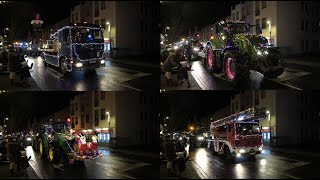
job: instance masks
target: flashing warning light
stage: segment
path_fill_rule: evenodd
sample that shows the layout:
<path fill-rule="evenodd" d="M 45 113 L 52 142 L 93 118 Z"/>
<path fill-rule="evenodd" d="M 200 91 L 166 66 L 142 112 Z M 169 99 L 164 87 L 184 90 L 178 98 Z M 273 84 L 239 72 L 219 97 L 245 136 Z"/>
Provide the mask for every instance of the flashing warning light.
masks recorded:
<path fill-rule="evenodd" d="M 195 36 L 200 37 L 200 35 L 198 34 Z"/>
<path fill-rule="evenodd" d="M 211 36 L 210 39 L 214 39 L 214 36 Z"/>
<path fill-rule="evenodd" d="M 67 121 L 69 124 L 71 122 L 70 118 L 68 118 Z"/>

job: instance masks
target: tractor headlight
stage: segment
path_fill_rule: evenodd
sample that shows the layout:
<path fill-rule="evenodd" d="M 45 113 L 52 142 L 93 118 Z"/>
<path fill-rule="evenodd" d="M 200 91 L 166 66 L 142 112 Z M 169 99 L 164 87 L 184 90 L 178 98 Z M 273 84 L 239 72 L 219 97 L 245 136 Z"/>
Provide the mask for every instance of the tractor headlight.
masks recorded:
<path fill-rule="evenodd" d="M 83 66 L 83 64 L 81 63 L 76 63 L 76 67 L 78 67 L 78 68 Z"/>
<path fill-rule="evenodd" d="M 105 60 L 101 60 L 101 64 L 105 64 Z"/>
<path fill-rule="evenodd" d="M 195 51 L 199 51 L 199 48 L 198 47 L 194 47 L 193 51 L 194 50 Z"/>
<path fill-rule="evenodd" d="M 33 139 L 31 137 L 27 137 L 27 141 L 31 141 Z"/>
<path fill-rule="evenodd" d="M 245 153 L 245 150 L 244 149 L 240 149 L 239 152 L 240 153 Z"/>
<path fill-rule="evenodd" d="M 241 153 L 237 153 L 236 155 L 237 157 L 241 157 Z"/>
<path fill-rule="evenodd" d="M 199 136 L 197 139 L 200 141 L 203 141 L 204 139 L 204 137 L 203 136 Z"/>
<path fill-rule="evenodd" d="M 263 149 L 263 147 L 259 147 L 259 151 L 262 151 Z"/>
<path fill-rule="evenodd" d="M 259 49 L 257 52 L 257 55 L 261 56 L 262 54 L 262 53 Z"/>

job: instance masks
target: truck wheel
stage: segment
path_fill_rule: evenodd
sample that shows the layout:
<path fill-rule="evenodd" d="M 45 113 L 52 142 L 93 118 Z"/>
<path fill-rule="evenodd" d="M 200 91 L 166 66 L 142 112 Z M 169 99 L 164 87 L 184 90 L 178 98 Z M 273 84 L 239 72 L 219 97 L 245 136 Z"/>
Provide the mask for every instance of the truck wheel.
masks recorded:
<path fill-rule="evenodd" d="M 232 84 L 237 85 L 243 80 L 248 80 L 249 78 L 249 71 L 248 67 L 244 66 L 243 64 L 239 64 L 233 54 L 229 52 L 227 52 L 224 57 L 224 70 L 225 76 L 226 76 L 228 81 L 234 83 Z"/>
<path fill-rule="evenodd" d="M 40 157 L 43 158 L 45 157 L 45 148 L 41 140 L 39 142 L 39 149 Z"/>
<path fill-rule="evenodd" d="M 68 71 L 67 70 L 67 60 L 65 58 L 61 58 L 59 62 L 60 68 L 60 70 L 63 75 L 66 75 Z"/>
<path fill-rule="evenodd" d="M 228 146 L 225 145 L 224 151 L 225 157 L 226 155 L 227 160 L 232 160 L 232 156 L 228 147 Z"/>

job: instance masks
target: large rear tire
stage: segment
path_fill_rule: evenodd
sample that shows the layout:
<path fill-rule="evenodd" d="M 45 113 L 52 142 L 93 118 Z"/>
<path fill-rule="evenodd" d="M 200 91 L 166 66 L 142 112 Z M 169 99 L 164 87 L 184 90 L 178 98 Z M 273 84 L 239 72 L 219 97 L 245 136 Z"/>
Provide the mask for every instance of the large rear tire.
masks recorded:
<path fill-rule="evenodd" d="M 39 142 L 39 149 L 40 157 L 44 159 L 46 154 L 45 153 L 45 148 L 43 143 L 41 139 Z"/>
<path fill-rule="evenodd" d="M 250 80 L 249 79 L 249 69 L 246 64 L 238 62 L 235 55 L 233 53 L 229 52 L 227 52 L 224 57 L 223 65 L 224 67 L 224 72 L 227 79 L 230 82 L 235 86 L 237 86 L 241 84 L 242 82 Z"/>

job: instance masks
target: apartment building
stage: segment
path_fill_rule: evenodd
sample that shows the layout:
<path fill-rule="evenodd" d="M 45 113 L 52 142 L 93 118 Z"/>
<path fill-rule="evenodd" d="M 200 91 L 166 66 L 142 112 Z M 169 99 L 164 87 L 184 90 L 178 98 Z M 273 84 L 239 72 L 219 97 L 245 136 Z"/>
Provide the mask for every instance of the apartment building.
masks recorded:
<path fill-rule="evenodd" d="M 270 142 L 273 144 L 280 145 L 303 144 L 313 144 L 320 143 L 320 124 L 319 119 L 320 111 L 319 104 L 320 96 L 314 92 L 285 91 L 277 90 L 257 91 L 243 91 L 231 98 L 230 104 L 232 113 L 236 113 L 251 107 L 265 107 L 271 114 L 265 119 L 260 121 L 262 128 L 264 142 L 267 146 Z"/>
<path fill-rule="evenodd" d="M 210 40 L 210 39 L 215 37 L 216 33 L 216 27 L 217 23 L 218 23 L 222 20 L 231 20 L 231 16 L 229 16 L 216 22 L 212 24 L 210 24 L 206 26 L 201 29 L 201 40 L 202 38 L 203 42 L 206 42 Z"/>
<path fill-rule="evenodd" d="M 158 53 L 158 49 L 160 48 L 158 36 L 159 32 L 157 23 L 159 19 L 160 10 L 155 2 L 137 1 L 85 1 L 71 9 L 70 16 L 71 22 L 85 22 L 100 25 L 105 29 L 104 33 L 105 47 L 106 52 L 110 55 L 119 57 L 124 56 L 129 56 L 153 54 Z"/>
<path fill-rule="evenodd" d="M 85 92 L 75 97 L 70 102 L 70 107 L 71 121 L 74 123 L 76 131 L 98 131 L 99 144 L 108 144 L 111 138 L 112 139 L 116 140 L 118 146 L 141 145 L 149 145 L 157 142 L 156 133 L 158 129 L 156 104 L 158 103 L 158 97 L 151 93 L 120 92 L 115 92 L 94 91 L 90 92 Z"/>
<path fill-rule="evenodd" d="M 319 45 L 320 41 L 320 30 L 319 26 L 320 12 L 320 3 L 315 1 L 241 1 L 241 3 L 231 7 L 231 20 L 237 20 L 246 21 L 253 25 L 259 25 L 262 30 L 262 35 L 266 37 L 270 42 L 276 46 L 280 47 L 281 52 L 285 55 L 289 55 L 311 53 L 319 53 L 320 51 Z M 257 33 L 256 28 L 252 28 L 250 33 Z"/>

